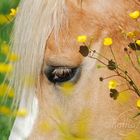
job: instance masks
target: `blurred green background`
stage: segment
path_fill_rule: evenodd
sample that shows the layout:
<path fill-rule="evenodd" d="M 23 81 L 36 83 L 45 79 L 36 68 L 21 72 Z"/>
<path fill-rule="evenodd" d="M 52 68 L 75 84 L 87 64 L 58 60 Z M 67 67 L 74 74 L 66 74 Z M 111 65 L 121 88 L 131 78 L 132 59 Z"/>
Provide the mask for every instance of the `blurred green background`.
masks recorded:
<path fill-rule="evenodd" d="M 14 118 L 12 115 L 11 106 L 14 94 L 14 90 L 13 89 L 8 87 L 8 79 L 6 84 L 3 84 L 4 79 L 6 74 L 8 73 L 10 75 L 12 68 L 8 63 L 10 61 L 14 61 L 16 60 L 16 56 L 9 50 L 11 49 L 9 43 L 13 25 L 14 24 L 14 20 L 16 16 L 18 4 L 20 0 L 0 0 L 0 140 L 8 140 L 8 137 L 10 133 Z M 8 88 L 8 92 L 7 94 L 7 90 Z M 4 96 L 7 95 L 9 96 Z"/>

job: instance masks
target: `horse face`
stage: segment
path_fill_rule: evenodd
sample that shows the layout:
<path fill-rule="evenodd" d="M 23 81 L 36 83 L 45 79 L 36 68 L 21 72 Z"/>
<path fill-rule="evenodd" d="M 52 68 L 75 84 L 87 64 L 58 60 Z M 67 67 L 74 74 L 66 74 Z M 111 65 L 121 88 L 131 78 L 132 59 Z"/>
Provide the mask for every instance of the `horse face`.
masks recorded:
<path fill-rule="evenodd" d="M 79 138 L 87 140 L 88 139 L 111 139 L 116 140 L 124 138 L 134 130 L 136 131 L 139 127 L 137 119 L 131 121 L 130 117 L 137 112 L 133 105 L 137 97 L 132 95 L 130 100 L 125 103 L 121 103 L 110 98 L 107 86 L 108 80 L 102 83 L 99 81 L 99 77 L 104 76 L 109 76 L 111 72 L 107 69 L 98 70 L 96 67 L 98 61 L 87 56 L 83 56 L 79 51 L 83 44 L 78 43 L 76 39 L 78 35 L 86 35 L 94 38 L 94 40 L 90 47 L 98 52 L 100 52 L 109 58 L 112 58 L 111 53 L 103 47 L 103 38 L 109 36 L 114 39 L 113 47 L 116 57 L 120 63 L 122 63 L 119 58 L 124 55 L 123 49 L 118 48 L 129 43 L 121 37 L 119 26 L 121 26 L 126 29 L 132 29 L 131 24 L 135 24 L 126 17 L 129 11 L 127 7 L 134 7 L 134 3 L 122 0 L 115 1 L 111 0 L 106 1 L 102 0 L 86 0 L 81 3 L 78 1 L 66 1 L 67 7 L 66 20 L 63 24 L 59 33 L 59 39 L 55 41 L 55 36 L 53 32 L 47 42 L 44 57 L 44 62 L 41 75 L 41 82 L 39 87 L 40 91 L 38 95 L 39 107 L 39 113 L 35 130 L 39 130 L 37 133 L 33 133 L 31 137 L 46 139 L 74 139 Z M 42 122 L 47 122 L 47 125 L 51 127 L 50 129 L 45 131 L 45 133 L 41 131 L 39 129 Z M 128 27 L 124 26 L 128 23 Z M 89 40 L 85 43 L 89 44 Z M 114 2 L 115 6 L 113 8 Z"/>

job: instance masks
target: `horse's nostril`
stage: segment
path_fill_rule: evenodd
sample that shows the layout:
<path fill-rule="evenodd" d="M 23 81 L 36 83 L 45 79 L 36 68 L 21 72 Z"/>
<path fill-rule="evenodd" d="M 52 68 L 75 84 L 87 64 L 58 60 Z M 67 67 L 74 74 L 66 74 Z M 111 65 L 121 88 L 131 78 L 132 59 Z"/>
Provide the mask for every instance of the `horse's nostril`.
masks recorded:
<path fill-rule="evenodd" d="M 66 82 L 72 80 L 72 82 L 76 82 L 80 74 L 80 72 L 79 68 L 73 68 L 65 66 L 48 66 L 45 70 L 44 72 L 49 81 L 53 83 L 59 83 Z"/>

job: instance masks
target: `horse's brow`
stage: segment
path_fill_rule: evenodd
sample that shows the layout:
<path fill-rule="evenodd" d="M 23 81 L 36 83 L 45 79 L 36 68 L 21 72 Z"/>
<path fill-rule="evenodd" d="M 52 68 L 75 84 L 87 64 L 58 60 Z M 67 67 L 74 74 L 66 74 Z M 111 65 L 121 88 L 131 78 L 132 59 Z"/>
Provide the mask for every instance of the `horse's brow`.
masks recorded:
<path fill-rule="evenodd" d="M 76 59 L 72 58 L 66 57 L 61 56 L 63 57 L 49 57 L 46 61 L 47 65 L 60 66 L 65 66 L 74 67 L 78 67 L 81 63 L 81 59 L 79 58 L 74 58 Z"/>

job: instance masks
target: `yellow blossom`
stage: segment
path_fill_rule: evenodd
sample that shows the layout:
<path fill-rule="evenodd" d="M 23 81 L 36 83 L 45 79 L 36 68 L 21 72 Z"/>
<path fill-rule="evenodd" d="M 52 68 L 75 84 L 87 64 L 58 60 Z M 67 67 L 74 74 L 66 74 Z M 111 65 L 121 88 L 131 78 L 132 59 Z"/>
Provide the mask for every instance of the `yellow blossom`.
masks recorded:
<path fill-rule="evenodd" d="M 27 110 L 25 109 L 27 108 L 23 108 L 19 109 L 16 113 L 16 115 L 19 117 L 26 117 L 28 114 Z"/>
<path fill-rule="evenodd" d="M 0 14 L 0 25 L 7 24 L 9 21 L 9 17 L 8 19 L 7 15 Z"/>
<path fill-rule="evenodd" d="M 14 89 L 12 88 L 7 84 L 3 84 L 1 85 L 0 86 L 0 96 L 2 96 L 6 95 L 11 98 L 15 97 L 14 96 Z"/>
<path fill-rule="evenodd" d="M 134 131 L 131 132 L 127 134 L 127 136 L 122 140 L 140 140 L 140 134 L 138 132 Z"/>
<path fill-rule="evenodd" d="M 111 89 L 115 89 L 116 88 L 118 84 L 116 80 L 110 80 L 108 84 L 108 88 Z"/>
<path fill-rule="evenodd" d="M 86 108 L 84 109 L 80 112 L 78 113 L 80 113 L 78 117 L 77 115 L 77 119 L 76 117 L 75 120 L 73 124 L 69 124 L 68 122 L 64 121 L 58 124 L 58 131 L 62 134 L 63 134 L 61 138 L 61 140 L 90 140 L 91 138 L 89 137 L 89 133 L 88 133 L 90 129 L 90 123 L 92 115 L 92 113 L 90 109 Z M 72 130 L 75 134 L 74 136 L 72 132 Z"/>
<path fill-rule="evenodd" d="M 140 57 L 138 55 L 138 60 L 137 60 L 140 65 Z"/>
<path fill-rule="evenodd" d="M 122 91 L 124 92 L 120 92 L 117 98 L 117 101 L 121 104 L 123 104 L 128 103 L 128 102 L 131 98 L 131 94 L 127 91 Z"/>
<path fill-rule="evenodd" d="M 108 37 L 106 38 L 104 38 L 103 43 L 105 46 L 109 46 L 112 45 L 113 41 L 112 38 Z"/>
<path fill-rule="evenodd" d="M 10 16 L 16 16 L 17 12 L 18 12 L 18 8 L 14 9 L 13 7 L 11 10 L 10 8 Z"/>
<path fill-rule="evenodd" d="M 129 16 L 133 19 L 138 19 L 140 15 L 140 11 L 136 10 L 138 11 L 135 11 L 131 13 L 129 13 Z"/>
<path fill-rule="evenodd" d="M 47 121 L 43 121 L 39 123 L 39 129 L 41 132 L 42 133 L 50 133 L 53 129 L 52 125 Z"/>
<path fill-rule="evenodd" d="M 75 127 L 75 131 L 78 136 L 82 138 L 86 138 L 87 137 L 88 139 L 88 133 L 90 129 L 89 125 L 90 127 L 90 122 L 92 117 L 92 113 L 91 109 L 86 108 L 82 111 L 81 112 L 78 118 L 75 122 L 74 129 Z"/>
<path fill-rule="evenodd" d="M 6 55 L 8 54 L 10 50 L 10 46 L 5 42 L 1 45 L 1 52 Z"/>
<path fill-rule="evenodd" d="M 8 64 L 0 63 L 0 73 L 8 73 L 12 71 L 13 70 L 13 66 L 10 64 Z"/>
<path fill-rule="evenodd" d="M 8 60 L 14 62 L 19 60 L 19 56 L 17 54 L 13 53 L 11 53 L 10 55 L 9 53 Z"/>
<path fill-rule="evenodd" d="M 136 104 L 139 109 L 140 109 L 140 99 L 138 99 Z"/>
<path fill-rule="evenodd" d="M 127 35 L 125 36 L 132 38 L 133 38 L 137 35 L 133 32 L 129 32 L 125 34 Z"/>
<path fill-rule="evenodd" d="M 61 90 L 64 95 L 71 95 L 73 90 L 74 90 L 74 84 L 71 82 L 66 82 L 62 84 L 60 88 Z"/>
<path fill-rule="evenodd" d="M 10 108 L 9 108 L 5 106 L 0 106 L 0 114 L 6 115 L 10 115 L 11 113 L 11 112 Z"/>
<path fill-rule="evenodd" d="M 82 35 L 77 37 L 77 41 L 80 43 L 85 43 L 87 40 L 87 36 L 86 35 Z"/>
<path fill-rule="evenodd" d="M 140 40 L 136 40 L 136 43 L 139 47 L 140 45 Z"/>

